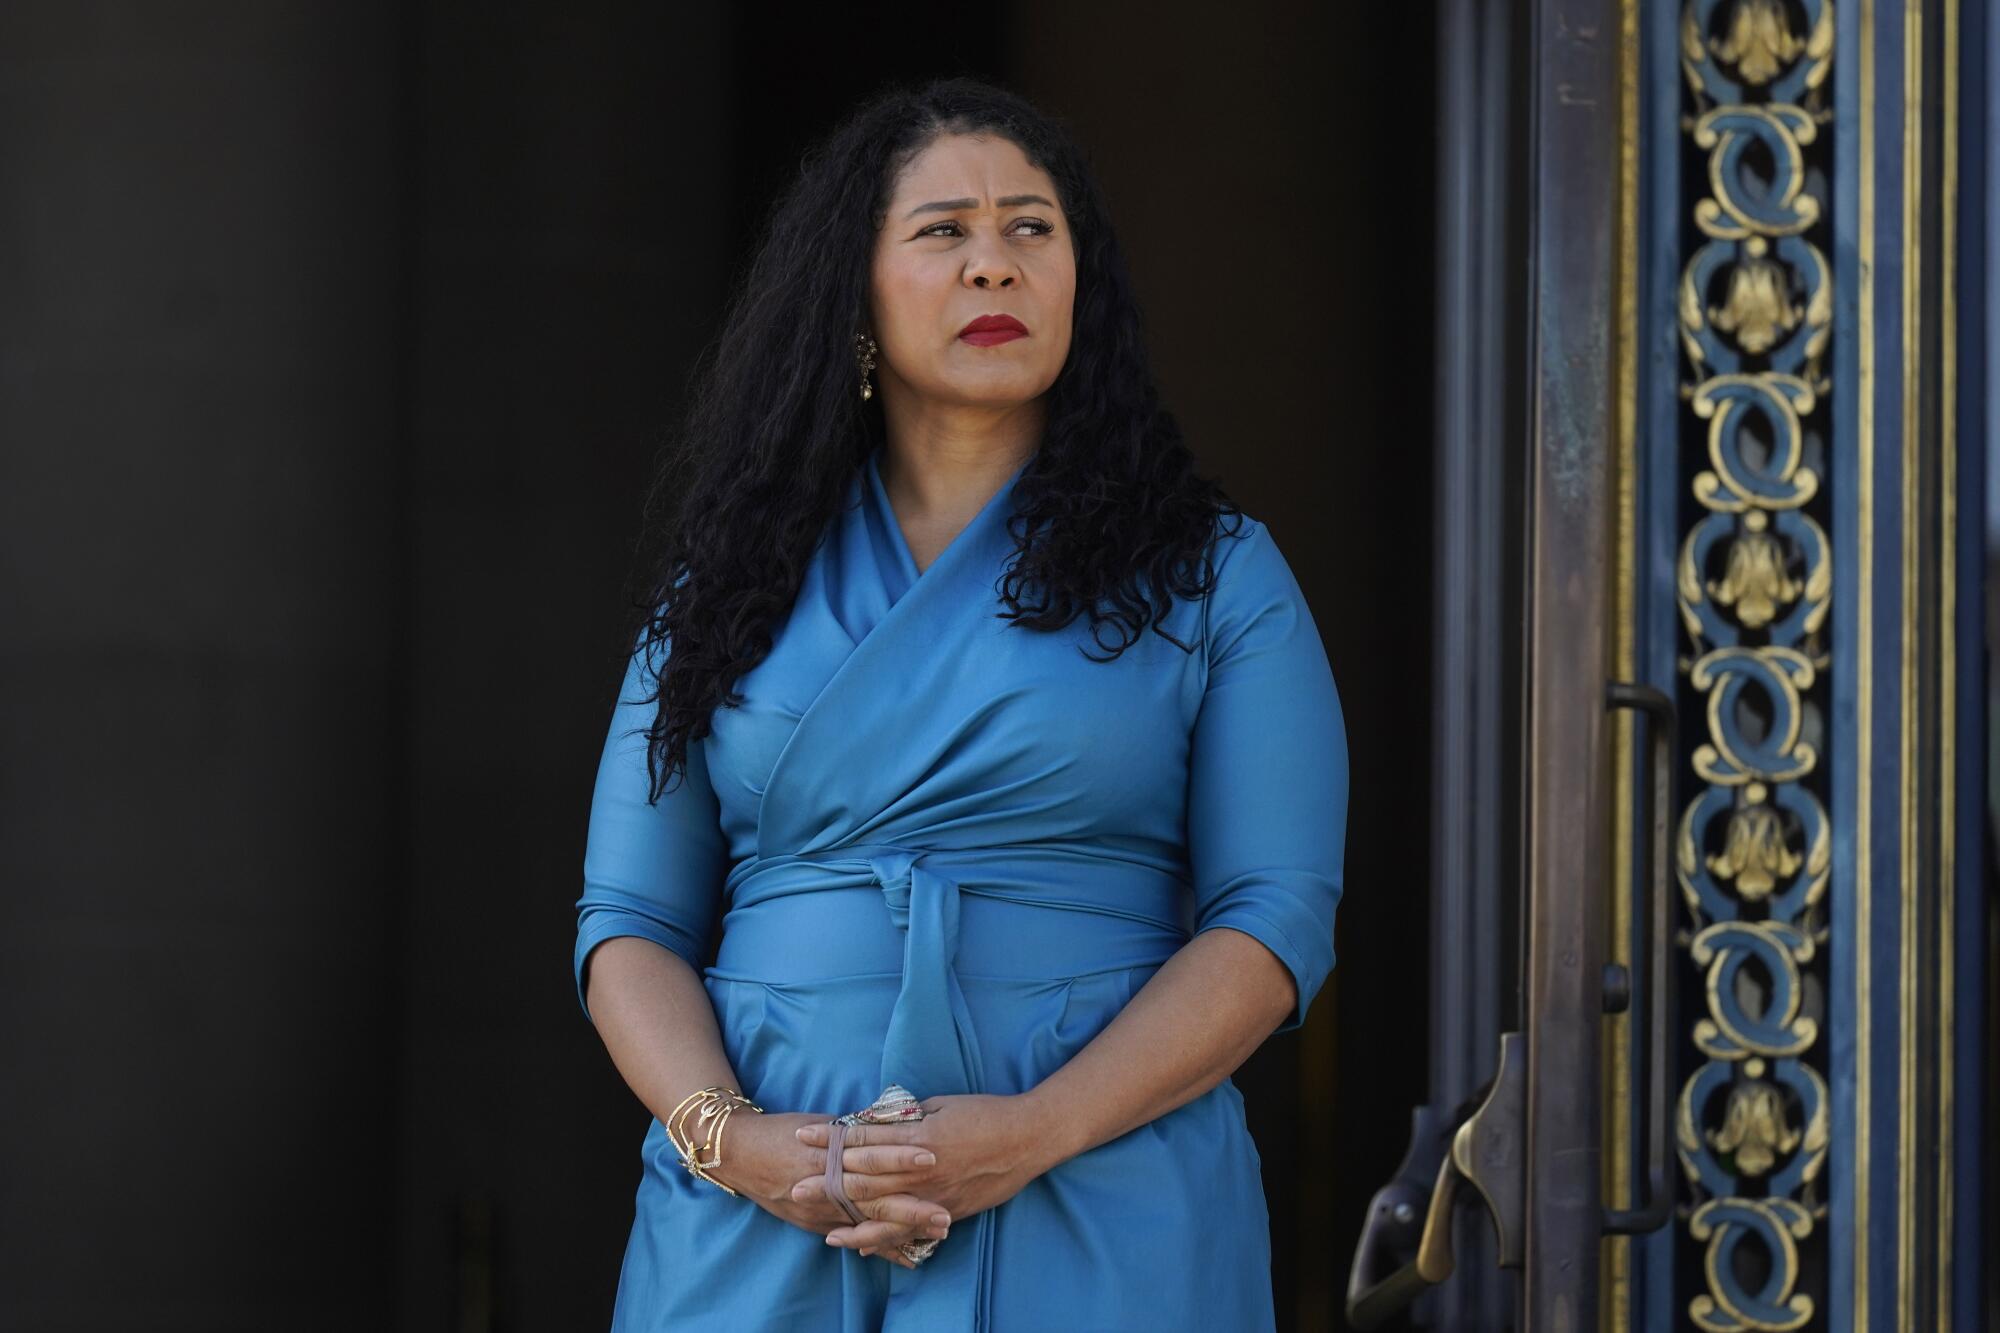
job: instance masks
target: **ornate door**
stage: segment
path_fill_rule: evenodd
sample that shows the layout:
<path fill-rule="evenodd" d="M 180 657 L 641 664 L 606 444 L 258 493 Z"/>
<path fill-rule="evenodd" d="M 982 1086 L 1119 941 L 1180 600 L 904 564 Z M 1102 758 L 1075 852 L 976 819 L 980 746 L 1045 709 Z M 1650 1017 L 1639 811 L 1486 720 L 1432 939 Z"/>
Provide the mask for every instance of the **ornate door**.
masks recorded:
<path fill-rule="evenodd" d="M 1352 1271 L 1347 1315 L 1354 1326 L 1466 1329 L 1974 1329 L 1978 1324 L 1986 928 L 1983 599 L 1984 408 L 1987 55 L 1986 9 L 1944 0 L 1441 1 L 1437 620 L 1432 1085 L 1401 1167 L 1377 1196 Z"/>

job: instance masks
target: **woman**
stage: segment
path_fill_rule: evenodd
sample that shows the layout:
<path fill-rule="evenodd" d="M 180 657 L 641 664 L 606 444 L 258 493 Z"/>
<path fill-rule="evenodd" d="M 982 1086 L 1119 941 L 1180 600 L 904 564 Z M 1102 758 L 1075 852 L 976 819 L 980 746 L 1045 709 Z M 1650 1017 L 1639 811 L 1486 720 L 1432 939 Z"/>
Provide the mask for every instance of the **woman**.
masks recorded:
<path fill-rule="evenodd" d="M 1339 700 L 1313 619 L 1270 533 L 1201 477 L 1154 389 L 1121 256 L 1082 154 L 1059 127 L 1011 94 L 969 80 L 884 94 L 820 145 L 780 204 L 702 377 L 687 428 L 656 489 L 645 619 L 605 747 L 592 807 L 575 953 L 578 994 L 625 1080 L 654 1114 L 614 1316 L 615 1329 L 923 1330 L 1274 1328 L 1268 1213 L 1233 1071 L 1271 1032 L 1297 1028 L 1332 966 L 1349 775 Z M 894 1083 L 919 1100 L 920 1120 L 834 1126 Z M 722 1140 L 708 1149 L 677 1115 L 705 1095 Z"/>

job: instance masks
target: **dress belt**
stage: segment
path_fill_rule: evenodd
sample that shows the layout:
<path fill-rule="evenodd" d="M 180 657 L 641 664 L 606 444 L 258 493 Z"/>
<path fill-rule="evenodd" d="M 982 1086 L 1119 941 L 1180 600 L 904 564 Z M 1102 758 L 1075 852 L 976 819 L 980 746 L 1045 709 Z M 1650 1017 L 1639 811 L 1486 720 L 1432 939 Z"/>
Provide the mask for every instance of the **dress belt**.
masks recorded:
<path fill-rule="evenodd" d="M 961 885 L 927 862 L 928 851 L 885 844 L 852 845 L 784 856 L 783 864 L 804 862 L 871 878 L 879 887 L 892 921 L 904 934 L 901 984 L 886 1030 L 880 1070 L 881 1084 L 898 1083 L 921 1100 L 935 1096 L 985 1093 L 988 1085 L 974 1025 L 955 967 L 960 943 Z M 988 1209 L 952 1226 L 952 1235 L 917 1269 L 890 1268 L 887 1319 L 892 1326 L 938 1333 L 991 1333 L 991 1280 L 997 1209 Z M 1162 960 L 1183 938 L 1171 925 L 1139 909 L 1102 913 L 1124 918 L 1121 952 L 1134 951 L 1131 966 Z M 757 865 L 741 864 L 730 880 L 732 893 L 760 874 L 778 872 L 778 858 Z M 1132 881 L 1158 888 L 1160 871 L 1140 870 Z"/>
<path fill-rule="evenodd" d="M 969 1010 L 954 969 L 959 940 L 961 897 L 958 883 L 926 866 L 922 851 L 893 847 L 849 848 L 832 859 L 864 861 L 880 886 L 893 922 L 906 933 L 903 978 L 886 1033 L 881 1068 L 881 1084 L 898 1083 L 919 1098 L 985 1092 L 985 1072 Z M 965 1221 L 954 1221 L 951 1234 L 925 1263 L 914 1269 L 892 1266 L 887 1317 L 898 1326 L 949 1333 L 988 1333 L 995 1209 L 986 1209 Z"/>
<path fill-rule="evenodd" d="M 979 1093 L 986 1089 L 984 1068 L 970 1014 L 954 969 L 959 944 L 961 897 L 958 884 L 926 866 L 921 852 L 898 849 L 865 856 L 882 890 L 892 921 L 906 933 L 903 978 L 885 1039 L 881 1082 L 902 1084 L 921 1098 L 934 1095 Z"/>

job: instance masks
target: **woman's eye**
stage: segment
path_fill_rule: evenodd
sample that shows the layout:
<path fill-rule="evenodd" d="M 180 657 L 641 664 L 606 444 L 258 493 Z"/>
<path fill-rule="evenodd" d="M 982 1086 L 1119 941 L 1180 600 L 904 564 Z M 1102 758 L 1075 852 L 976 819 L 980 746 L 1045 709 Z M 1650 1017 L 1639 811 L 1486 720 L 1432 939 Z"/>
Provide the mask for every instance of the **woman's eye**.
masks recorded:
<path fill-rule="evenodd" d="M 1027 218 L 1019 220 L 1016 227 L 1032 229 L 1024 234 L 1037 235 L 1047 235 L 1053 232 L 1053 225 L 1041 219 Z M 943 221 L 931 225 L 921 230 L 918 235 L 937 235 L 942 236 L 959 234 L 959 224 L 954 221 Z M 951 228 L 950 232 L 939 230 L 942 228 Z"/>

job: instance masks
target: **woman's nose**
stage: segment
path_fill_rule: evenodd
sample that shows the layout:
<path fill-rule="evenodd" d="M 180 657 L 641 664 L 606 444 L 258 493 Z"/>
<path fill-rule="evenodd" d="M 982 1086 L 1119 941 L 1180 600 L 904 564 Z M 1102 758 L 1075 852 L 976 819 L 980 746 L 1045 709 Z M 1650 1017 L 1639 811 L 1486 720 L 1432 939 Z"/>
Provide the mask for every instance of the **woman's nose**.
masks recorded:
<path fill-rule="evenodd" d="M 1018 280 L 1018 272 L 1003 247 L 993 241 L 975 246 L 966 263 L 965 277 L 969 284 L 979 288 L 1008 287 Z"/>

